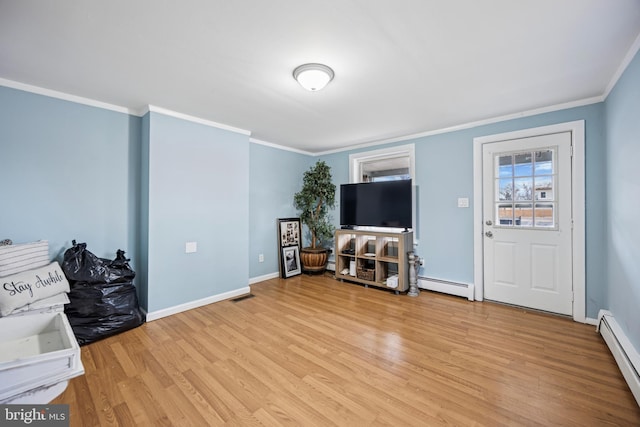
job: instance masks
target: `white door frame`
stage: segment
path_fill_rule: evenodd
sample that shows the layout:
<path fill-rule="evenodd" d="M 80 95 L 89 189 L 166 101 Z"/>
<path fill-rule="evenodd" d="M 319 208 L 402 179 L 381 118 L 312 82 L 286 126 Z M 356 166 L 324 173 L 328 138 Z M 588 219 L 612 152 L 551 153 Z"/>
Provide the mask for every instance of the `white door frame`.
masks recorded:
<path fill-rule="evenodd" d="M 570 122 L 474 138 L 473 142 L 474 202 L 474 300 L 483 301 L 484 295 L 483 227 L 482 199 L 483 195 L 482 188 L 483 173 L 482 168 L 482 148 L 483 144 L 563 132 L 571 132 L 573 151 L 571 160 L 572 210 L 573 225 L 572 246 L 573 307 L 573 321 L 585 323 L 586 319 L 585 253 L 585 170 L 584 165 L 585 141 L 584 120 Z"/>

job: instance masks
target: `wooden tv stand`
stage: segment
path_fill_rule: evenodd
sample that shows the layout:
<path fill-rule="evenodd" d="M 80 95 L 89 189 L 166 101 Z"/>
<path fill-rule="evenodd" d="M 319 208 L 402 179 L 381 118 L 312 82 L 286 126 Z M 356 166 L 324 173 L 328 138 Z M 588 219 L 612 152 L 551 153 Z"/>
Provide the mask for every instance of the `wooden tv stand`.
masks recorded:
<path fill-rule="evenodd" d="M 409 271 L 408 254 L 413 251 L 413 231 L 408 231 L 397 233 L 343 229 L 335 230 L 335 279 L 350 281 L 392 290 L 397 294 L 409 290 Z M 355 263 L 355 276 L 349 273 L 351 261 Z M 397 274 L 397 286 L 394 287 L 393 279 L 388 279 Z"/>

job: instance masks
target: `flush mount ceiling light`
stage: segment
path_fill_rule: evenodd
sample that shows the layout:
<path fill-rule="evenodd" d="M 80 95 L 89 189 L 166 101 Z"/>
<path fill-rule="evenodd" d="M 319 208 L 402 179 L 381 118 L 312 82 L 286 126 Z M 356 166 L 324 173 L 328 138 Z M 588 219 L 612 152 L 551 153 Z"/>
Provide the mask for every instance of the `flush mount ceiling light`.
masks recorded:
<path fill-rule="evenodd" d="M 302 87 L 310 91 L 317 91 L 322 89 L 334 78 L 334 73 L 331 68 L 325 65 L 316 63 L 310 63 L 298 66 L 293 72 L 294 79 L 298 81 Z"/>

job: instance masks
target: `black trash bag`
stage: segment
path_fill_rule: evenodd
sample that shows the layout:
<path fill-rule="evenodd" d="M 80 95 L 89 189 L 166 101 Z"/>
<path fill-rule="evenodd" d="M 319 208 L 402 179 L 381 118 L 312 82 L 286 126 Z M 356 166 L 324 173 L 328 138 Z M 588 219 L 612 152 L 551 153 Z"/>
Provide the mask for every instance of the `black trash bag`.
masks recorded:
<path fill-rule="evenodd" d="M 118 249 L 116 258 L 112 261 L 98 257 L 86 249 L 86 243 L 77 243 L 73 240 L 73 247 L 66 250 L 63 259 L 62 268 L 68 280 L 75 282 L 79 282 L 101 284 L 131 282 L 135 276 L 135 272 L 133 271 L 128 263 L 129 259 L 125 258 L 124 251 Z"/>
<path fill-rule="evenodd" d="M 137 298 L 136 289 L 131 280 L 136 276 L 124 255 L 124 251 L 118 250 L 116 257 L 113 261 L 99 258 L 86 249 L 86 243 L 77 244 L 73 241 L 74 246 L 65 252 L 62 268 L 70 283 L 69 299 L 71 303 L 65 305 L 65 312 L 79 344 L 84 345 L 139 326 L 144 322 L 144 317 L 139 307 Z M 101 278 L 102 282 L 97 281 Z"/>
<path fill-rule="evenodd" d="M 77 283 L 72 286 L 69 295 L 70 303 L 65 306 L 65 311 L 78 343 L 83 345 L 138 327 L 144 322 L 144 318 L 138 306 L 136 290 L 134 285 L 130 282 L 106 285 L 96 284 Z"/>
<path fill-rule="evenodd" d="M 98 318 L 113 315 L 123 315 L 130 314 L 133 307 L 137 308 L 138 304 L 136 290 L 131 282 L 105 285 L 99 284 L 89 284 L 80 282 L 72 285 L 69 295 L 70 302 L 65 308 L 65 313 L 69 316 L 86 318 L 87 317 Z"/>

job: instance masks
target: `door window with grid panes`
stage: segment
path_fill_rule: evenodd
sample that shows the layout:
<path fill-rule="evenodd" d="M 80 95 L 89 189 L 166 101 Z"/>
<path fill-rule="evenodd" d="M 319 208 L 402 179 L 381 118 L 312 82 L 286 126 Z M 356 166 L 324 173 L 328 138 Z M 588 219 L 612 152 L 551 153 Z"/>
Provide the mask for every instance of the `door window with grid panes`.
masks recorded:
<path fill-rule="evenodd" d="M 555 147 L 542 150 L 522 152 L 507 154 L 502 153 L 495 157 L 495 227 L 512 227 L 546 229 L 557 229 L 557 199 L 555 193 L 556 182 Z"/>

